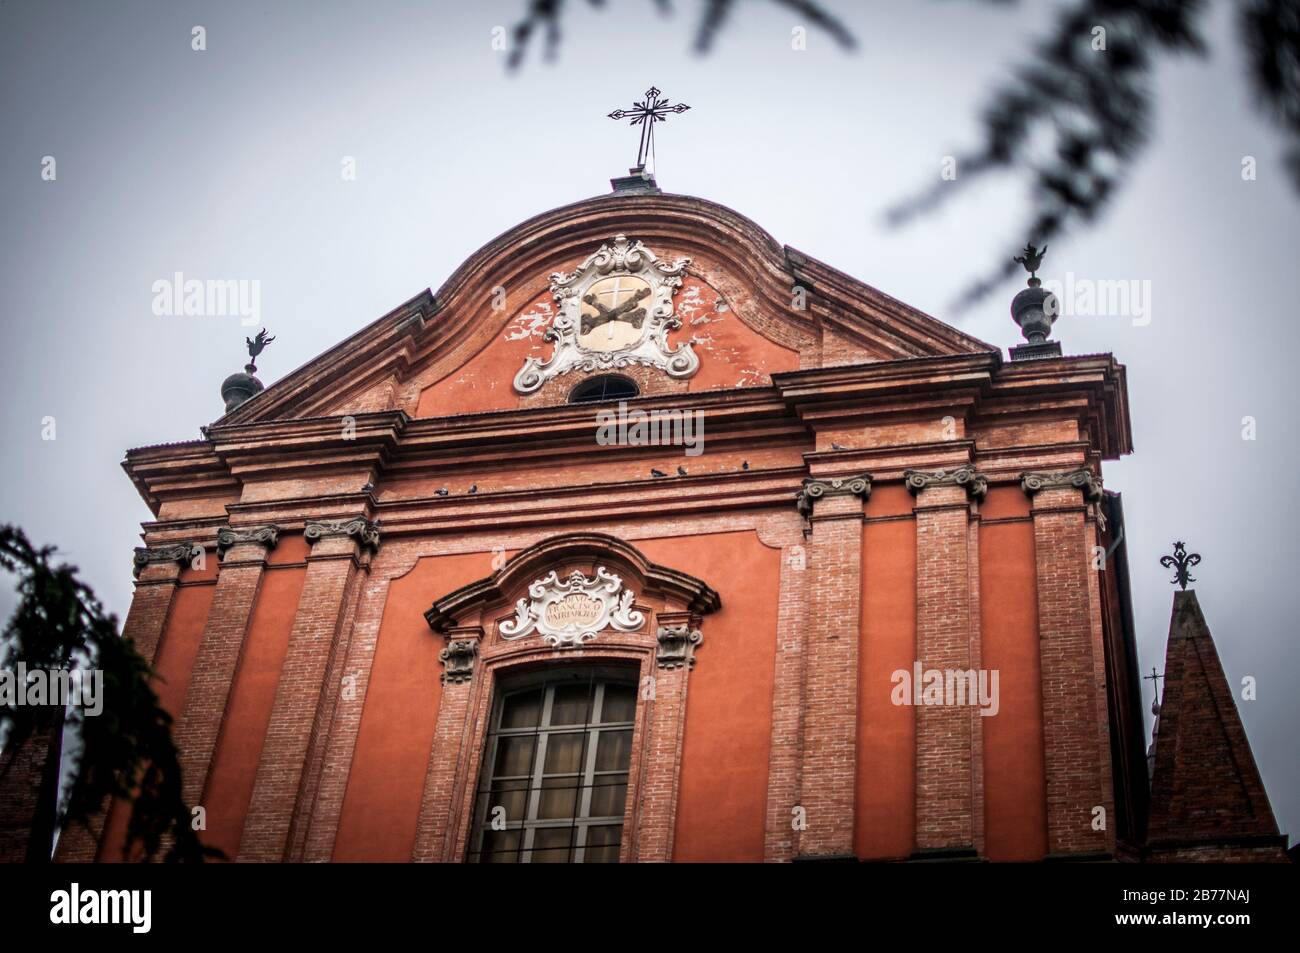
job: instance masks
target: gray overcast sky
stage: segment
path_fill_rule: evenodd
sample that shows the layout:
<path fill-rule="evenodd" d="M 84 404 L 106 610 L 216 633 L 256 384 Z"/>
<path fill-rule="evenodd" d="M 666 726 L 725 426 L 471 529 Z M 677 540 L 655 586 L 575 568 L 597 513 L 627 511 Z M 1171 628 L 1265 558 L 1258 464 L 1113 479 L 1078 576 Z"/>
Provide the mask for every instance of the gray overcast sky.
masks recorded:
<path fill-rule="evenodd" d="M 966 314 L 953 315 L 950 302 L 1023 234 L 1025 191 L 1015 180 L 990 181 L 901 232 L 881 224 L 885 207 L 935 180 L 942 158 L 976 142 L 982 98 L 1048 28 L 1056 4 L 867 3 L 827 0 L 862 40 L 850 54 L 810 27 L 806 51 L 791 50 L 792 14 L 762 2 L 732 20 L 707 59 L 689 53 L 699 3 L 679 2 L 673 19 L 657 17 L 649 0 L 615 0 L 599 11 L 574 1 L 558 63 L 545 65 L 535 51 L 517 76 L 491 46 L 492 27 L 513 25 L 525 3 L 36 3 L 0 0 L 0 272 L 3 282 L 0 520 L 19 522 L 38 543 L 57 543 L 114 612 L 124 615 L 131 597 L 130 550 L 148 513 L 118 465 L 128 447 L 192 438 L 220 413 L 219 382 L 245 361 L 238 318 L 154 317 L 152 283 L 174 275 L 260 281 L 262 322 L 278 337 L 258 363 L 270 383 L 427 286 L 435 288 L 478 246 L 532 214 L 604 191 L 635 157 L 635 131 L 603 117 L 654 84 L 694 108 L 658 132 L 659 184 L 734 207 L 789 244 L 1004 348 L 1019 339 L 1006 308 L 1018 279 Z M 1172 589 L 1156 559 L 1178 538 L 1204 555 L 1196 587 L 1231 683 L 1255 675 L 1259 700 L 1238 703 L 1283 829 L 1300 834 L 1300 656 L 1290 599 L 1297 559 L 1296 438 L 1293 373 L 1300 203 L 1281 170 L 1282 142 L 1252 110 L 1227 1 L 1211 6 L 1210 57 L 1166 63 L 1153 78 L 1160 96 L 1152 144 L 1112 211 L 1092 230 L 1052 244 L 1044 277 L 1150 282 L 1150 324 L 1123 317 L 1063 316 L 1055 330 L 1067 353 L 1112 352 L 1127 365 L 1136 453 L 1105 468 L 1107 486 L 1124 492 L 1142 666 L 1162 668 Z M 206 27 L 207 51 L 191 50 L 193 25 Z M 44 155 L 56 157 L 57 180 L 41 180 Z M 1242 181 L 1241 160 L 1256 157 L 1258 179 Z M 343 156 L 356 157 L 356 181 L 340 177 Z M 1257 419 L 1257 440 L 1242 440 L 1242 417 Z M 42 441 L 43 417 L 56 418 L 57 440 Z"/>

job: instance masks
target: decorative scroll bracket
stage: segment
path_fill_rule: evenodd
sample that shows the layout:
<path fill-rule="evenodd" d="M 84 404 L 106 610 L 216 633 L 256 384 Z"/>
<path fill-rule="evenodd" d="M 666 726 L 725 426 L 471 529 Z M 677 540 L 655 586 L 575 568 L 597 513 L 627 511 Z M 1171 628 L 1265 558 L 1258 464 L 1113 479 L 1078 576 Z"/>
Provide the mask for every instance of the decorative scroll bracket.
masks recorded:
<path fill-rule="evenodd" d="M 478 652 L 478 644 L 476 639 L 454 639 L 440 652 L 439 657 L 445 668 L 441 677 L 442 683 L 459 684 L 468 682 L 472 677 L 475 662 Z"/>
<path fill-rule="evenodd" d="M 657 639 L 656 662 L 657 667 L 663 669 L 693 668 L 695 663 L 694 650 L 702 641 L 700 630 L 684 625 L 662 625 L 658 628 Z"/>

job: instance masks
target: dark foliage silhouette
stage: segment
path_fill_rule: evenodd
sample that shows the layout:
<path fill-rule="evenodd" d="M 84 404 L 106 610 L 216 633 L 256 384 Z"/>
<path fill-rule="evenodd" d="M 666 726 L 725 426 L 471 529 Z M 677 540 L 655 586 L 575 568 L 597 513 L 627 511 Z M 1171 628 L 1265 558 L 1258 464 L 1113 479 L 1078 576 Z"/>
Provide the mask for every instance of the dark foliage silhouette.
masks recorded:
<path fill-rule="evenodd" d="M 150 682 L 152 672 L 131 641 L 118 635 L 116 618 L 105 615 L 94 593 L 78 579 L 75 566 L 51 564 L 53 547 L 35 549 L 18 528 L 0 525 L 0 567 L 18 576 L 19 603 L 0 638 L 0 665 L 13 670 L 21 661 L 28 670 L 99 669 L 103 674 L 103 710 L 91 718 L 74 706 L 67 711 L 82 739 L 72 780 L 63 794 L 62 825 L 87 824 L 112 797 L 132 802 L 125 844 L 107 846 L 143 860 L 153 859 L 168 841 L 164 860 L 193 861 L 222 856 L 220 851 L 203 846 L 191 826 L 191 813 L 181 794 L 181 775 L 169 714 L 161 708 Z M 51 758 L 57 759 L 64 714 L 62 706 L 0 705 L 0 727 L 9 729 L 0 759 L 0 783 L 11 769 L 23 747 L 36 737 L 51 737 Z M 58 797 L 57 784 L 43 791 L 28 849 L 28 861 L 49 861 L 52 850 Z M 46 777 L 57 777 L 58 764 L 49 764 Z"/>

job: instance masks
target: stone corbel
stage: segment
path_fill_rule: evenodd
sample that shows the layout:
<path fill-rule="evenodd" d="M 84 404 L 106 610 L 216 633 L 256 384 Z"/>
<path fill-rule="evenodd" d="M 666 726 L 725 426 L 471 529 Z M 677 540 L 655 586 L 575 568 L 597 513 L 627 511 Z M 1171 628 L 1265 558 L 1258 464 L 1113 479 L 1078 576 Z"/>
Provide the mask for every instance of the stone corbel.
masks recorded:
<path fill-rule="evenodd" d="M 1088 468 L 1080 468 L 1070 471 L 1055 473 L 1024 472 L 1021 476 L 1021 488 L 1028 495 L 1032 496 L 1041 490 L 1074 487 L 1082 490 L 1085 500 L 1095 503 L 1101 500 L 1103 493 L 1102 483 Z"/>
<path fill-rule="evenodd" d="M 473 675 L 474 662 L 477 656 L 477 640 L 452 640 L 447 647 L 441 651 L 439 657 L 445 668 L 441 678 L 444 683 L 460 684 L 469 681 Z"/>
<path fill-rule="evenodd" d="M 483 635 L 482 628 L 475 626 L 457 626 L 447 631 L 448 644 L 439 654 L 439 659 L 445 667 L 440 679 L 445 684 L 462 684 L 471 680 L 478 654 L 478 647 Z"/>
<path fill-rule="evenodd" d="M 970 500 L 981 501 L 987 493 L 988 483 L 986 475 L 976 471 L 973 466 L 965 465 L 951 470 L 924 471 L 909 469 L 904 472 L 906 486 L 913 495 L 917 495 L 928 487 L 949 485 L 964 487 Z"/>
<path fill-rule="evenodd" d="M 136 547 L 134 551 L 133 564 L 133 574 L 137 579 L 141 572 L 146 566 L 156 563 L 176 563 L 183 566 L 189 563 L 196 549 L 201 549 L 192 540 L 167 546 L 151 547 Z"/>
<path fill-rule="evenodd" d="M 276 546 L 280 529 L 273 524 L 264 526 L 235 528 L 231 527 L 225 527 L 218 530 L 217 537 L 217 551 L 219 560 L 224 558 L 226 551 L 232 547 L 237 545 L 250 543 L 259 545 L 268 551 Z"/>
<path fill-rule="evenodd" d="M 848 495 L 857 496 L 866 501 L 871 493 L 871 476 L 867 473 L 855 477 L 827 479 L 809 478 L 804 479 L 802 488 L 798 493 L 796 499 L 796 508 L 806 518 L 811 518 L 815 501 L 827 496 Z"/>
<path fill-rule="evenodd" d="M 350 519 L 338 520 L 307 520 L 304 530 L 304 537 L 311 545 L 322 539 L 337 537 L 351 537 L 364 549 L 369 549 L 373 552 L 378 550 L 380 542 L 380 525 L 378 520 L 371 521 L 363 517 L 355 517 Z"/>
<path fill-rule="evenodd" d="M 659 625 L 657 635 L 656 666 L 661 669 L 693 668 L 695 663 L 694 650 L 702 641 L 702 635 L 698 628 L 694 628 L 688 624 L 678 625 Z"/>

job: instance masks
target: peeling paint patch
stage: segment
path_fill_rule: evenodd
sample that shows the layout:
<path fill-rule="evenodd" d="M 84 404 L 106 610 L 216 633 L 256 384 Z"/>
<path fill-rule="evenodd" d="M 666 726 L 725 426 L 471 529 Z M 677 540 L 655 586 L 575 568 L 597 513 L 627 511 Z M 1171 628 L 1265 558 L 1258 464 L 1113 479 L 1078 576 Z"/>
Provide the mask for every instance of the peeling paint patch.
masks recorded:
<path fill-rule="evenodd" d="M 549 326 L 554 314 L 552 303 L 546 301 L 539 301 L 515 317 L 507 326 L 503 335 L 504 339 L 509 341 L 520 340 L 527 338 L 541 338 Z"/>

